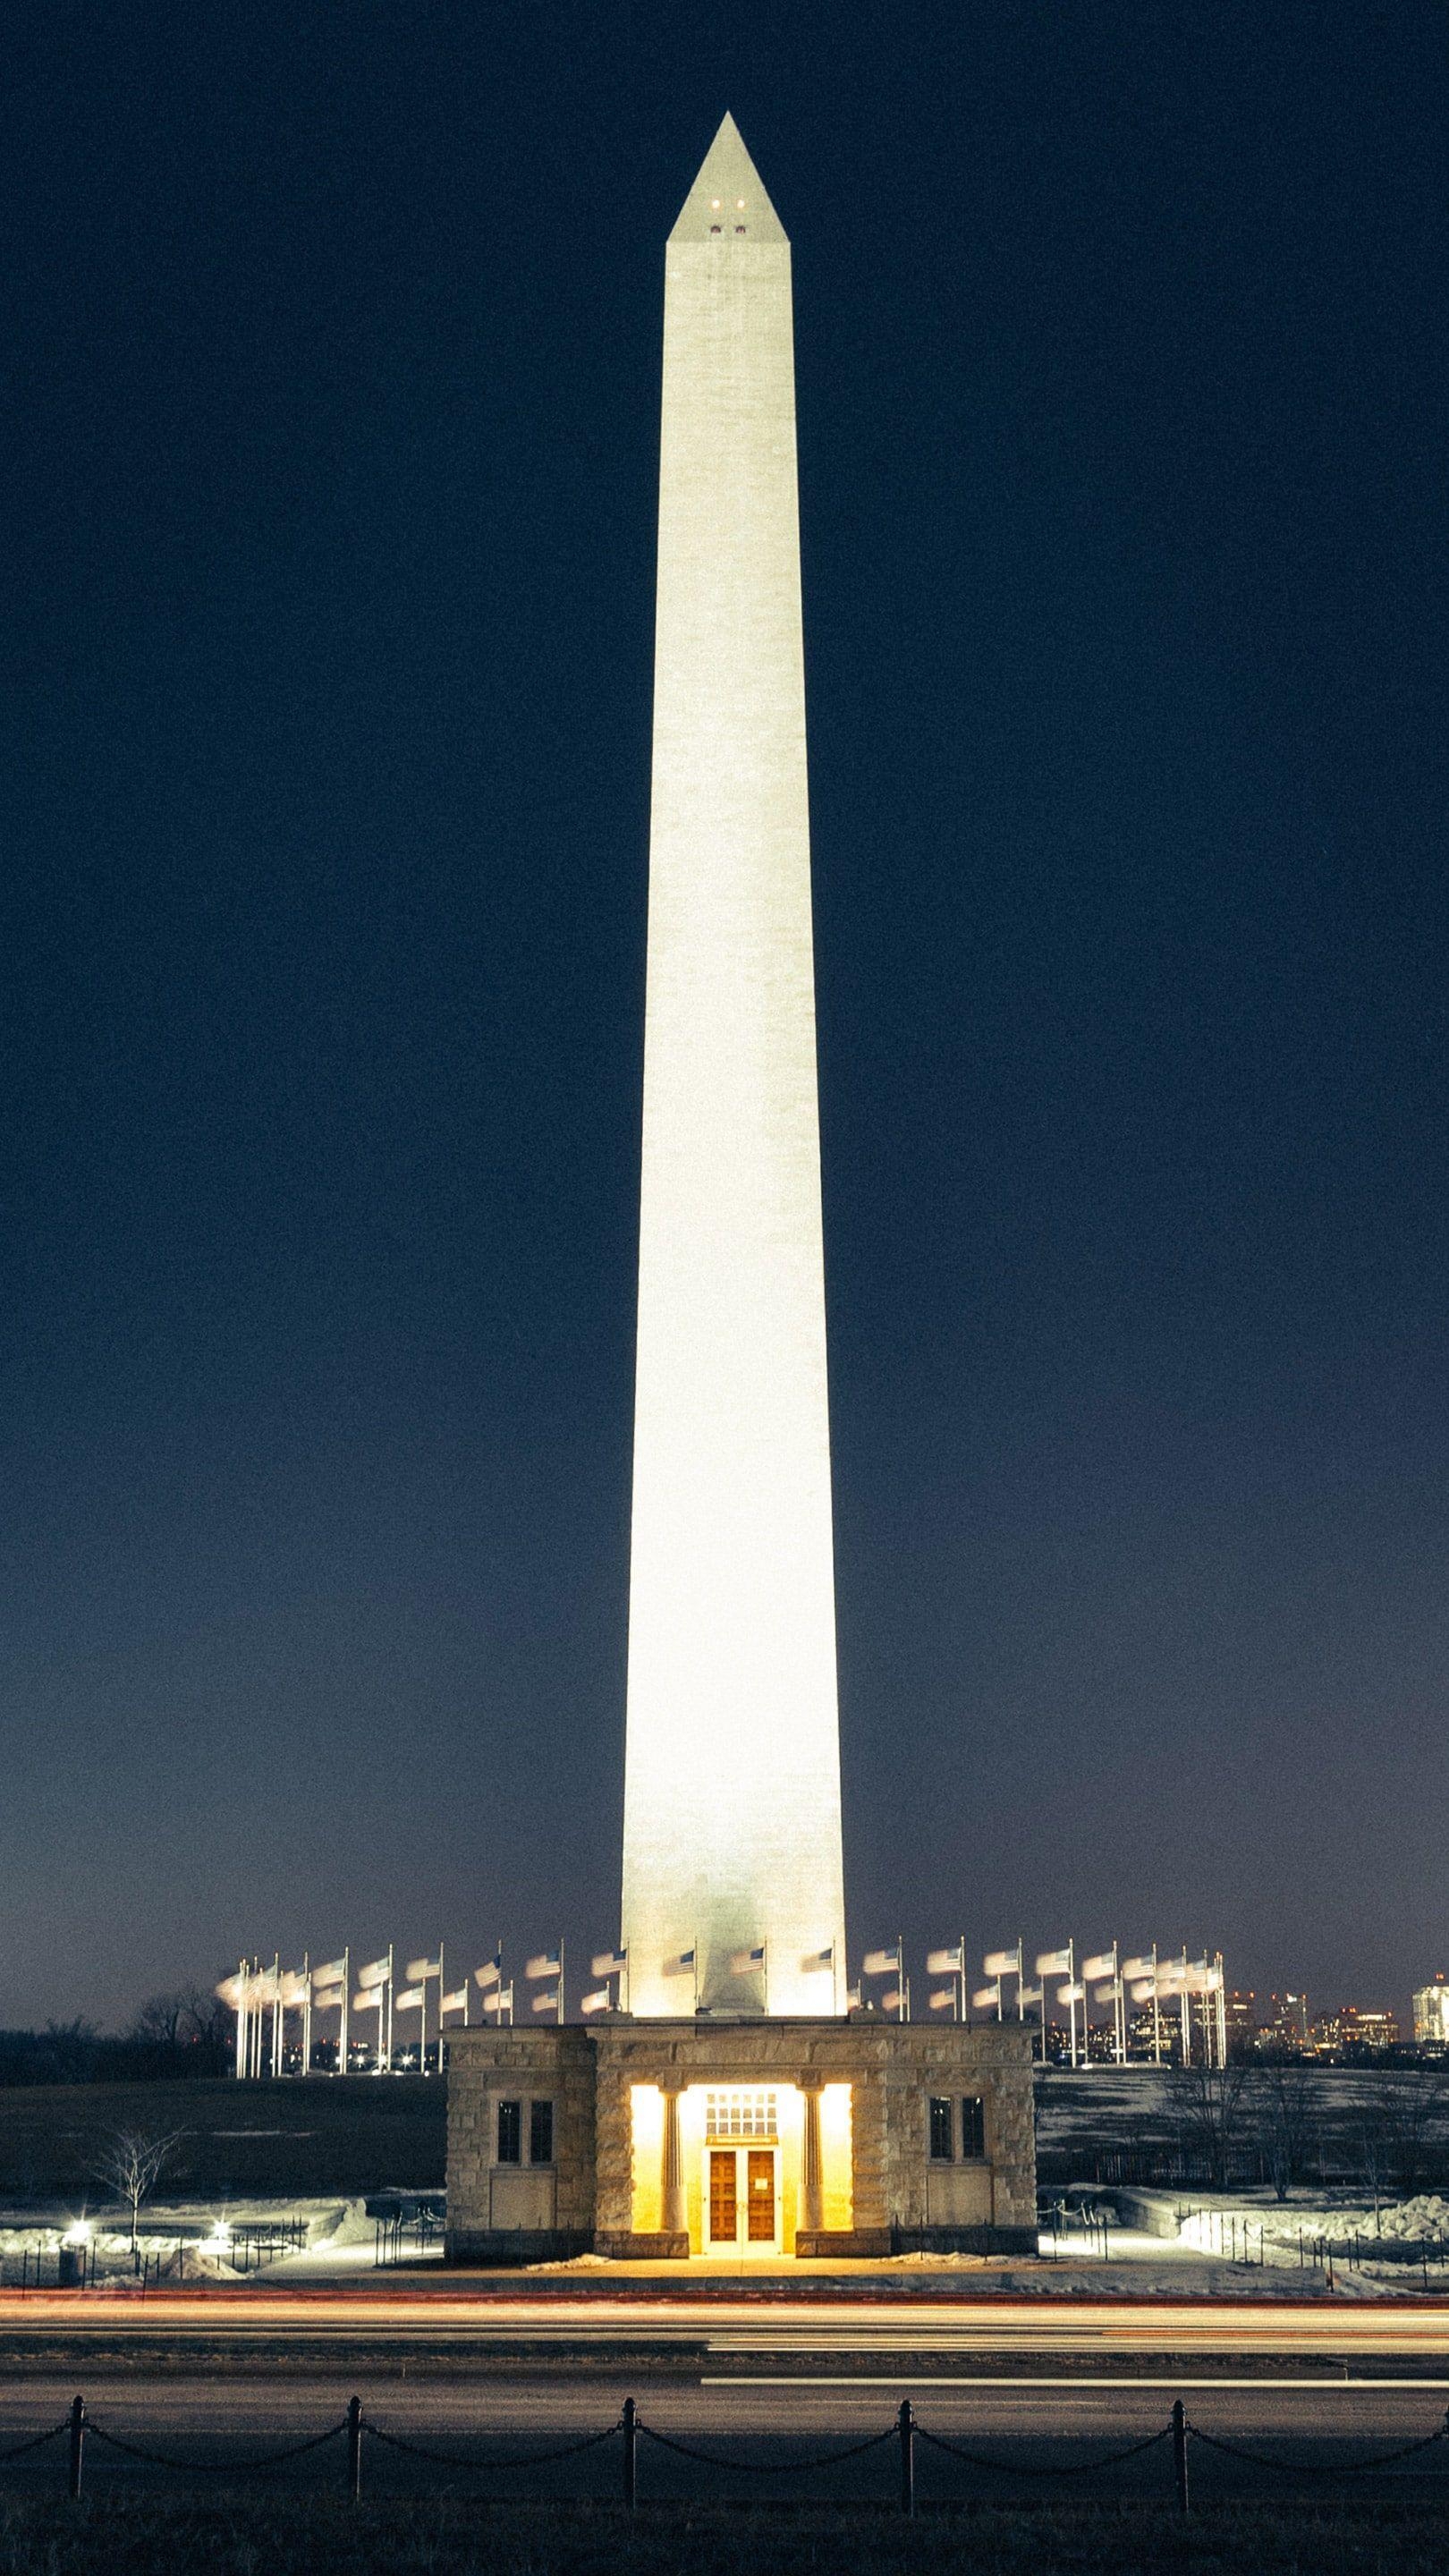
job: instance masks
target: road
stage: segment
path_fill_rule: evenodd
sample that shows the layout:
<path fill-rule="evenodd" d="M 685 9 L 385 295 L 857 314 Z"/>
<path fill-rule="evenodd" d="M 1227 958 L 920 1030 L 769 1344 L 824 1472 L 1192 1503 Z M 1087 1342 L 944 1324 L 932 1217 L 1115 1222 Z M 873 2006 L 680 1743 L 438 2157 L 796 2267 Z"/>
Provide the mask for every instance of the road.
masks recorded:
<path fill-rule="evenodd" d="M 1371 2361 L 1449 2372 L 1449 2300 L 1252 2300 L 918 2296 L 696 2300 L 635 2294 L 528 2293 L 465 2280 L 431 2289 L 401 2285 L 346 2291 L 259 2289 L 0 2293 L 0 2347 L 21 2356 L 26 2348 L 80 2354 L 99 2338 L 108 2348 L 198 2342 L 213 2349 L 317 2345 L 482 2353 L 541 2349 L 676 2352 L 683 2357 L 894 2356 L 1108 2357 L 1164 2354 L 1233 2360 L 1256 2356 Z"/>
<path fill-rule="evenodd" d="M 376 2373 L 357 2383 L 368 2423 L 362 2472 L 368 2493 L 462 2492 L 537 2498 L 619 2499 L 624 2457 L 617 2433 L 561 2462 L 536 2456 L 614 2426 L 626 2395 L 638 2400 L 640 2499 L 790 2496 L 855 2501 L 893 2499 L 900 2484 L 896 2407 L 909 2396 L 919 2424 L 916 2469 L 922 2503 L 998 2494 L 1173 2496 L 1170 2440 L 1098 2473 L 1044 2479 L 1029 2472 L 1086 2465 L 1164 2429 L 1177 2393 L 1199 2431 L 1264 2452 L 1278 2469 L 1253 2467 L 1195 2440 L 1189 2460 L 1196 2495 L 1274 2494 L 1290 2483 L 1322 2489 L 1328 2472 L 1431 2432 L 1444 2421 L 1445 2386 L 1193 2378 L 1191 2371 L 1130 2380 L 943 2378 L 927 2373 L 828 2381 L 660 2376 L 643 2367 L 495 2375 L 485 2382 Z M 88 2389 L 87 2492 L 95 2495 L 145 2484 L 185 2485 L 190 2463 L 244 2463 L 340 2423 L 354 2384 L 330 2373 L 293 2377 L 181 2375 L 175 2371 L 97 2378 Z M 63 2420 L 76 2387 L 75 2375 L 7 2381 L 0 2396 L 0 2451 Z M 1355 2491 L 1449 2499 L 1449 2440 L 1375 2478 L 1350 2480 Z M 339 2437 L 267 2477 L 294 2490 L 337 2491 L 345 2482 L 345 2442 Z M 63 2439 L 3 2471 L 6 2491 L 53 2492 L 64 2485 Z M 478 2475 L 390 2447 L 383 2434 L 481 2463 Z M 930 2435 L 981 2451 L 1000 2468 L 969 2467 L 932 2446 Z M 107 2446 L 105 2432 L 177 2464 L 163 2467 Z M 819 2460 L 880 2434 L 886 2438 L 835 2466 Z M 709 2464 L 667 2449 L 656 2435 L 709 2452 Z M 773 2475 L 729 2463 L 772 2462 Z"/>

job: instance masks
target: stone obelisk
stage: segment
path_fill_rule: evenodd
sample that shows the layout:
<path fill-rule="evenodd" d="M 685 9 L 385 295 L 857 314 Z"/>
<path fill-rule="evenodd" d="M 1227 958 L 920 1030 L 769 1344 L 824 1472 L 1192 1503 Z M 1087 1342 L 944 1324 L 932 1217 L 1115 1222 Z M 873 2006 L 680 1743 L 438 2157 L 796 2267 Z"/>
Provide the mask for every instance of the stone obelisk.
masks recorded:
<path fill-rule="evenodd" d="M 830 1480 L 799 553 L 790 247 L 732 119 L 726 116 L 667 244 L 666 265 L 622 1925 L 634 2013 L 830 2013 L 843 2009 L 845 1964 Z"/>

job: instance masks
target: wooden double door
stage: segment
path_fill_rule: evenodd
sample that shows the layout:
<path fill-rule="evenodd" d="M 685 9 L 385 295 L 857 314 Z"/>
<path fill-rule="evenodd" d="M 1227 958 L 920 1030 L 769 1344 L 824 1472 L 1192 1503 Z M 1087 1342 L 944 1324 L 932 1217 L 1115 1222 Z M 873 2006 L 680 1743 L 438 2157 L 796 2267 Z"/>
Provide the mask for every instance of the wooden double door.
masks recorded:
<path fill-rule="evenodd" d="M 707 2149 L 708 2248 L 732 2246 L 764 2253 L 780 2248 L 778 2147 L 710 2145 Z"/>

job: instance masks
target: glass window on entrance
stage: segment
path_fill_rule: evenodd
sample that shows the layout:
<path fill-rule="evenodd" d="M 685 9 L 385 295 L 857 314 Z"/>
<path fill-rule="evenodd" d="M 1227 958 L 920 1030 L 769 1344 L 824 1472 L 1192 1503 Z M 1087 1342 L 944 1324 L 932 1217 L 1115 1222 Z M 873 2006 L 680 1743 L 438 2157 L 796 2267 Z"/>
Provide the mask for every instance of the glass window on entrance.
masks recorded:
<path fill-rule="evenodd" d="M 778 2135 L 776 2091 L 731 2087 L 706 2091 L 706 2134 L 716 2138 L 774 2138 Z"/>
<path fill-rule="evenodd" d="M 552 2100 L 534 2099 L 530 2106 L 530 2127 L 529 2158 L 531 2165 L 552 2164 L 553 2158 L 554 2106 Z"/>
<path fill-rule="evenodd" d="M 984 2099 L 979 2096 L 967 2096 L 962 2098 L 962 2157 L 967 2160 L 981 2160 L 985 2155 Z"/>
<path fill-rule="evenodd" d="M 501 2100 L 498 2105 L 497 2140 L 497 2163 L 502 2164 L 518 2164 L 521 2160 L 521 2103 L 516 2100 Z"/>
<path fill-rule="evenodd" d="M 932 2097 L 929 2102 L 929 2153 L 932 2160 L 948 2161 L 953 2159 L 953 2103 L 949 2097 Z"/>

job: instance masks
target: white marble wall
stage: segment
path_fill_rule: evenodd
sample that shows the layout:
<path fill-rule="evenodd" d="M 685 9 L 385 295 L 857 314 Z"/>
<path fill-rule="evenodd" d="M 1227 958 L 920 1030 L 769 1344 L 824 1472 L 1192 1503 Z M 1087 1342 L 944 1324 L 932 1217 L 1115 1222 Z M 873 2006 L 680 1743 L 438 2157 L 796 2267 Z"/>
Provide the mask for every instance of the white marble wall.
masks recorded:
<path fill-rule="evenodd" d="M 664 1974 L 665 1960 L 697 1945 L 702 2001 L 745 2011 L 766 2002 L 764 1979 L 731 1974 L 729 1953 L 764 1942 L 771 2013 L 830 2012 L 841 2004 L 845 1953 L 789 246 L 732 125 L 720 132 L 667 247 L 622 1928 L 636 2014 L 687 2012 L 691 1980 Z M 834 1944 L 837 1969 L 807 1972 L 803 1962 Z"/>

